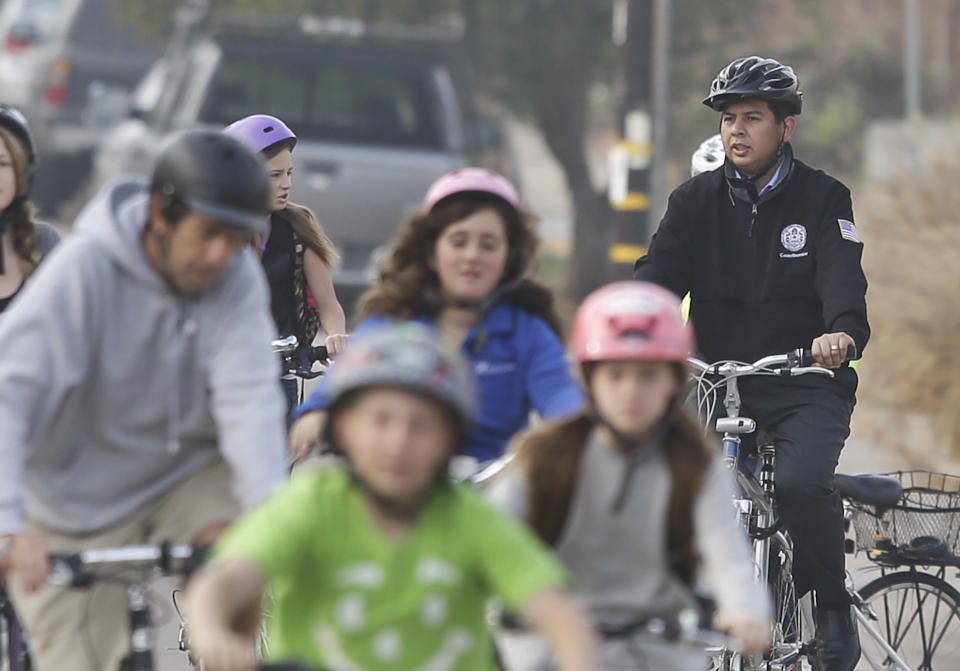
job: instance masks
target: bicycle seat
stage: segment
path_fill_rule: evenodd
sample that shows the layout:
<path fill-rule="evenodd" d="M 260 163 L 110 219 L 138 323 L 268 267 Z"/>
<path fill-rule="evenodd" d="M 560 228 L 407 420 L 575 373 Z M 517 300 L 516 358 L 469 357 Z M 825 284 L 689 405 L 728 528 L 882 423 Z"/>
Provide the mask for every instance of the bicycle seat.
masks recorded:
<path fill-rule="evenodd" d="M 842 497 L 862 504 L 888 508 L 892 507 L 898 503 L 902 494 L 902 486 L 899 480 L 893 477 L 877 475 L 854 475 L 836 474 L 833 480 L 833 485 Z"/>

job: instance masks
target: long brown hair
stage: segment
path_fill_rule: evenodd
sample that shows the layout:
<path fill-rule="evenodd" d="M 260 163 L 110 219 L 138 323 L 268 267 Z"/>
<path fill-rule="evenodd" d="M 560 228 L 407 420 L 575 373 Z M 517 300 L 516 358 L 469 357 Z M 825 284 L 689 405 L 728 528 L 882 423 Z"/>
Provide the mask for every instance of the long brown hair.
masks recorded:
<path fill-rule="evenodd" d="M 285 208 L 275 213 L 285 219 L 291 226 L 294 232 L 306 245 L 310 249 L 314 251 L 325 265 L 330 266 L 337 256 L 333 244 L 321 227 L 314 213 L 307 207 L 297 204 L 288 202 Z"/>
<path fill-rule="evenodd" d="M 403 319 L 423 315 L 436 316 L 444 306 L 438 277 L 431 264 L 437 240 L 447 227 L 470 216 L 481 209 L 493 208 L 504 222 L 508 246 L 508 256 L 500 286 L 504 288 L 501 300 L 540 317 L 560 336 L 560 321 L 554 309 L 552 293 L 526 275 L 532 268 L 539 243 L 532 216 L 513 207 L 498 197 L 481 193 L 467 192 L 446 198 L 428 213 L 413 216 L 400 228 L 379 268 L 379 280 L 362 295 L 358 307 L 358 319 L 362 320 L 371 315 L 380 315 Z"/>
<path fill-rule="evenodd" d="M 330 266 L 337 256 L 333 243 L 326 234 L 314 212 L 305 206 L 288 202 L 284 209 L 274 213 L 280 216 L 288 222 L 297 236 L 304 241 L 308 248 L 314 251 L 325 265 Z M 288 149 L 292 152 L 296 142 L 292 138 L 275 143 L 260 152 L 266 161 L 271 160 L 283 150 Z"/>
<path fill-rule="evenodd" d="M 552 546 L 559 541 L 564 529 L 580 468 L 581 459 L 591 432 L 598 426 L 598 420 L 587 410 L 574 417 L 542 425 L 528 432 L 520 439 L 515 448 L 516 458 L 509 468 L 521 468 L 529 484 L 529 523 L 543 541 Z M 664 453 L 671 476 L 671 488 L 667 512 L 667 548 L 672 569 L 686 583 L 690 584 L 701 559 L 695 548 L 693 510 L 712 459 L 709 447 L 698 424 L 684 409 L 676 405 L 672 408 L 663 445 Z M 677 364 L 678 375 L 686 375 L 682 365 Z"/>
<path fill-rule="evenodd" d="M 17 136 L 4 127 L 0 127 L 0 138 L 5 144 L 11 156 L 16 185 L 16 194 L 13 201 L 2 216 L 9 217 L 8 224 L 11 231 L 13 247 L 18 259 L 21 274 L 25 280 L 35 271 L 41 259 L 37 247 L 37 232 L 33 221 L 34 207 L 26 198 L 29 188 L 30 177 L 29 172 L 29 158 L 25 147 Z"/>

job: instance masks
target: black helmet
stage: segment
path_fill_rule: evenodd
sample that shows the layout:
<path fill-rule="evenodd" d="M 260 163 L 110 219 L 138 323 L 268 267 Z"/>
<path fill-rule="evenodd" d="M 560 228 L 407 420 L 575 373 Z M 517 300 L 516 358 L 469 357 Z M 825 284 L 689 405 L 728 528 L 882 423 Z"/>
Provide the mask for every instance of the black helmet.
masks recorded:
<path fill-rule="evenodd" d="M 28 159 L 27 173 L 31 179 L 36 167 L 35 144 L 26 118 L 21 111 L 16 108 L 0 103 L 0 127 L 6 128 L 18 138 L 22 144 Z M 29 190 L 29 185 L 25 191 Z"/>
<path fill-rule="evenodd" d="M 800 115 L 802 105 L 802 94 L 799 90 L 799 82 L 792 68 L 773 59 L 750 56 L 736 59 L 721 70 L 711 85 L 709 94 L 702 103 L 720 112 L 730 101 L 748 99 L 760 99 L 773 103 L 784 103 L 790 115 Z"/>
<path fill-rule="evenodd" d="M 168 197 L 180 199 L 194 212 L 231 224 L 261 232 L 266 229 L 269 212 L 269 198 L 270 186 L 265 166 L 261 159 L 241 141 L 218 130 L 196 129 L 181 132 L 169 139 L 159 153 L 152 176 L 150 190 Z"/>

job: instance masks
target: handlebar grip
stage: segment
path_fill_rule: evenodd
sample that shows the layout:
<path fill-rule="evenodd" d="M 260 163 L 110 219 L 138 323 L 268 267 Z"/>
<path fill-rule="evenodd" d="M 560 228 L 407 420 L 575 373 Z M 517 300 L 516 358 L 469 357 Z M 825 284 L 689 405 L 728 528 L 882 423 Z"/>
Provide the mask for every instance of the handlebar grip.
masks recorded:
<path fill-rule="evenodd" d="M 799 356 L 798 367 L 808 367 L 813 365 L 816 363 L 813 357 L 811 349 L 805 349 L 801 350 L 798 350 Z M 845 361 L 851 361 L 857 359 L 858 357 L 857 349 L 855 345 L 849 345 L 846 350 Z"/>
<path fill-rule="evenodd" d="M 50 554 L 49 558 L 51 567 L 50 582 L 57 585 L 72 587 L 89 587 L 94 581 L 92 575 L 83 569 L 82 562 L 79 554 Z"/>

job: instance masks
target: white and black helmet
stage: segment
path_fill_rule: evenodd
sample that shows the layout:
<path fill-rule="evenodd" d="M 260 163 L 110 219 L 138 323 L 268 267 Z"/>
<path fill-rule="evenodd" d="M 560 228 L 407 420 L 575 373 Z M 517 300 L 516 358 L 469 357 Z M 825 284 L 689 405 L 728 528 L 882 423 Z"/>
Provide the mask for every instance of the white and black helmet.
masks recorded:
<path fill-rule="evenodd" d="M 711 171 L 719 167 L 724 163 L 725 155 L 722 139 L 720 134 L 715 134 L 701 143 L 697 150 L 691 155 L 691 176 L 693 177 L 704 172 Z"/>
<path fill-rule="evenodd" d="M 702 103 L 717 111 L 722 111 L 730 102 L 748 99 L 761 99 L 771 103 L 781 103 L 789 115 L 800 115 L 802 107 L 802 94 L 799 89 L 798 79 L 792 68 L 773 59 L 756 56 L 738 58 L 722 69 L 713 81 L 708 95 Z"/>

